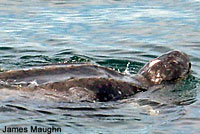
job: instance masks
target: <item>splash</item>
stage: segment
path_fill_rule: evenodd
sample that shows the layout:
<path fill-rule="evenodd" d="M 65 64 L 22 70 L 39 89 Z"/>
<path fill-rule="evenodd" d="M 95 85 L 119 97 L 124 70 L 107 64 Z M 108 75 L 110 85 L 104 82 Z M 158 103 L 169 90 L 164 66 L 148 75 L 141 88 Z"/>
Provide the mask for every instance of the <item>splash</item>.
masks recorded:
<path fill-rule="evenodd" d="M 130 63 L 129 61 L 126 66 L 126 68 L 124 72 L 124 74 L 126 74 L 130 75 L 129 67 Z"/>

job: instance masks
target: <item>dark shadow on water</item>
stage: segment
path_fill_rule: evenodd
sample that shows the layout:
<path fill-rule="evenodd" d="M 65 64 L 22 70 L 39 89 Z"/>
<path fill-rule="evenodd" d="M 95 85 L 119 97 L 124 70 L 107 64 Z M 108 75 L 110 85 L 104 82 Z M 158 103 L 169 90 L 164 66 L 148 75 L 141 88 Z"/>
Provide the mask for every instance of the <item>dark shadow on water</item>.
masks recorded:
<path fill-rule="evenodd" d="M 137 98 L 139 103 L 142 104 L 149 104 L 153 105 L 155 102 L 155 104 L 170 105 L 178 105 L 176 106 L 188 105 L 192 104 L 197 101 L 196 96 L 197 98 L 198 89 L 200 81 L 199 79 L 191 75 L 190 74 L 187 78 L 187 79 L 182 80 L 175 83 L 168 83 L 161 87 L 153 87 L 153 89 L 149 90 L 149 91 L 137 94 L 136 97 Z"/>

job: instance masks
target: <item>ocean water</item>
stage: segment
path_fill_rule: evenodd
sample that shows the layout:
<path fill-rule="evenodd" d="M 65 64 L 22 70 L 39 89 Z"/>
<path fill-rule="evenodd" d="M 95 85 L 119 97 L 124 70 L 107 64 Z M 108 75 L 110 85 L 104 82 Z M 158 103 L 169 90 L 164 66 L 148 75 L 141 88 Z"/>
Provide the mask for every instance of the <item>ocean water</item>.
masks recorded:
<path fill-rule="evenodd" d="M 200 128 L 200 52 L 200 0 L 156 0 L 152 1 L 144 0 L 137 1 L 133 0 L 57 0 L 0 0 L 0 71 L 20 69 L 46 65 L 62 63 L 87 62 L 97 64 L 111 68 L 121 72 L 127 71 L 127 64 L 129 64 L 128 70 L 131 74 L 135 74 L 148 61 L 170 50 L 179 50 L 188 54 L 192 63 L 192 73 L 188 78 L 173 88 L 165 89 L 154 92 L 149 91 L 141 93 L 128 99 L 112 102 L 101 102 L 91 103 L 87 102 L 71 103 L 37 94 L 30 93 L 8 89 L 0 89 L 0 134 L 5 127 L 20 127 L 30 129 L 31 126 L 44 127 L 56 127 L 61 128 L 63 134 L 135 134 L 200 134 Z"/>

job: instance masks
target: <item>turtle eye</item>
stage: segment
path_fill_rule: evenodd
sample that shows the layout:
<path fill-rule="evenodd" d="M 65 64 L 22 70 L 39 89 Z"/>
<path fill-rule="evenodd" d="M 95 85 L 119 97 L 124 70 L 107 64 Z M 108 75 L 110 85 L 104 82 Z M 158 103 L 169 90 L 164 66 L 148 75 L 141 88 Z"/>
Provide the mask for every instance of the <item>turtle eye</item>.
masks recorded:
<path fill-rule="evenodd" d="M 191 67 L 191 63 L 189 61 L 189 66 L 187 74 L 188 72 L 189 74 Z"/>

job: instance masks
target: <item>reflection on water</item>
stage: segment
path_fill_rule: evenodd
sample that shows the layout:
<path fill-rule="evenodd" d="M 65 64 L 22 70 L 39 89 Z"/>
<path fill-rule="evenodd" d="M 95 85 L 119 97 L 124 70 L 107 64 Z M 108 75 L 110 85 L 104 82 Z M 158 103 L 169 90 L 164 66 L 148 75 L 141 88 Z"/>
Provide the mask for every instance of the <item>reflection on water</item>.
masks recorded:
<path fill-rule="evenodd" d="M 144 92 L 125 100 L 121 100 L 116 102 L 98 103 L 89 103 L 85 102 L 75 103 L 66 103 L 65 101 L 42 94 L 37 94 L 7 89 L 1 89 L 0 100 L 0 130 L 5 126 L 27 126 L 36 125 L 45 127 L 56 126 L 62 128 L 62 133 L 71 133 L 75 134 L 84 133 L 125 133 L 144 134 L 148 133 L 171 134 L 185 134 L 192 133 L 196 134 L 200 132 L 199 124 L 200 92 L 199 94 L 200 62 L 199 56 L 200 10 L 200 2 L 196 0 L 174 1 L 170 0 L 162 1 L 158 0 L 154 1 L 141 0 L 143 1 L 97 0 L 74 1 L 66 0 L 14 0 L 10 1 L 4 0 L 0 0 L 0 71 L 15 69 L 19 69 L 50 64 L 78 62 L 89 62 L 112 68 L 121 72 L 125 71 L 128 63 L 130 73 L 134 74 L 148 61 L 158 56 L 167 51 L 175 49 L 181 50 L 189 55 L 192 62 L 192 73 L 190 77 L 184 81 L 172 87 L 165 87 L 164 90 L 156 90 Z"/>

